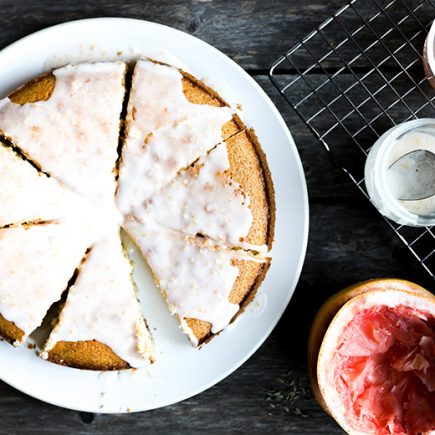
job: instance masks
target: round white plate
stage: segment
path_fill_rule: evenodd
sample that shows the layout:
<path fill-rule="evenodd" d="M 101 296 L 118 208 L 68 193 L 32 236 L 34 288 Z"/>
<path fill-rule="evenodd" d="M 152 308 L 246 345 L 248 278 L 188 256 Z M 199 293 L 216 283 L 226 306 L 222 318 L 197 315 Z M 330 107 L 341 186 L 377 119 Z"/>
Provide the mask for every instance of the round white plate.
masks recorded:
<path fill-rule="evenodd" d="M 156 363 L 149 368 L 122 372 L 105 373 L 84 371 L 54 365 L 39 358 L 26 346 L 16 349 L 4 342 L 0 342 L 0 378 L 16 388 L 36 398 L 62 407 L 91 412 L 106 413 L 144 411 L 168 405 L 190 397 L 212 386 L 230 374 L 251 356 L 269 335 L 287 306 L 298 280 L 305 255 L 308 231 L 308 204 L 306 186 L 303 170 L 294 142 L 280 114 L 260 87 L 236 64 L 216 49 L 196 38 L 174 29 L 154 23 L 120 18 L 102 18 L 67 23 L 38 32 L 15 43 L 0 52 L 0 94 L 5 95 L 18 85 L 55 66 L 76 61 L 136 57 L 141 54 L 171 59 L 167 52 L 174 54 L 196 77 L 204 79 L 212 78 L 218 89 L 230 87 L 243 108 L 243 117 L 247 124 L 255 128 L 267 156 L 276 191 L 277 220 L 272 265 L 255 299 L 237 322 L 200 350 L 193 348 L 179 329 L 176 320 L 170 316 L 163 301 L 153 283 L 145 263 L 135 252 L 136 276 L 144 312 L 154 337 L 156 349 Z"/>

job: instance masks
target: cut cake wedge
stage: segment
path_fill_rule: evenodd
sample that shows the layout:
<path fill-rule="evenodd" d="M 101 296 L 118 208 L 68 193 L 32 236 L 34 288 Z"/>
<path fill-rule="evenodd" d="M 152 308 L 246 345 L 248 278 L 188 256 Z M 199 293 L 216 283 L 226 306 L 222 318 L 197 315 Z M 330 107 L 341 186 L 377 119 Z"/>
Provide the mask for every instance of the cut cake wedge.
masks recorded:
<path fill-rule="evenodd" d="M 60 180 L 63 184 L 94 202 L 113 202 L 113 196 L 116 188 L 114 169 L 118 156 L 117 151 L 120 127 L 120 119 L 125 91 L 124 85 L 126 64 L 118 62 L 98 62 L 65 66 L 28 83 L 0 102 L 0 133 L 11 142 L 26 156 L 45 172 Z"/>
<path fill-rule="evenodd" d="M 40 172 L 29 163 L 17 155 L 10 147 L 4 146 L 0 145 L 0 205 L 0 227 L 25 223 L 48 221 L 70 216 L 78 212 L 85 206 L 84 201 L 68 189 L 64 188 L 58 181 Z"/>
<path fill-rule="evenodd" d="M 175 232 L 154 227 L 148 227 L 131 220 L 127 225 L 127 230 L 136 243 L 152 269 L 156 283 L 165 299 L 172 314 L 176 315 L 183 330 L 195 346 L 203 344 L 222 330 L 240 313 L 246 303 L 252 299 L 269 266 L 269 259 L 257 258 L 241 250 L 227 249 L 221 246 L 213 245 L 208 239 L 201 237 L 190 238 Z"/>
<path fill-rule="evenodd" d="M 240 142 L 248 139 L 244 131 L 220 144 L 188 169 L 183 171 L 159 192 L 135 208 L 131 214 L 140 222 L 152 221 L 168 229 L 192 236 L 202 235 L 212 239 L 218 243 L 266 253 L 271 242 L 274 205 L 271 199 L 273 195 L 268 191 L 269 182 L 255 155 L 250 157 L 249 165 L 244 165 Z M 250 195 L 246 193 L 244 186 L 249 190 Z M 254 174 L 255 182 L 250 181 Z M 230 165 L 229 155 L 233 159 Z"/>
<path fill-rule="evenodd" d="M 152 340 L 141 313 L 132 278 L 132 268 L 123 251 L 118 229 L 114 228 L 113 232 L 94 244 L 80 268 L 77 279 L 68 292 L 67 300 L 60 313 L 58 321 L 44 348 L 43 357 L 55 363 L 83 369 L 102 370 L 118 370 L 132 367 L 137 368 L 148 364 L 154 360 Z"/>
<path fill-rule="evenodd" d="M 91 237 L 85 224 L 68 221 L 55 222 L 57 223 L 33 225 L 26 227 L 20 226 L 0 229 L 0 335 L 11 343 L 18 345 L 35 329 L 39 326 L 51 305 L 59 300 L 69 281 L 73 276 L 91 242 Z"/>

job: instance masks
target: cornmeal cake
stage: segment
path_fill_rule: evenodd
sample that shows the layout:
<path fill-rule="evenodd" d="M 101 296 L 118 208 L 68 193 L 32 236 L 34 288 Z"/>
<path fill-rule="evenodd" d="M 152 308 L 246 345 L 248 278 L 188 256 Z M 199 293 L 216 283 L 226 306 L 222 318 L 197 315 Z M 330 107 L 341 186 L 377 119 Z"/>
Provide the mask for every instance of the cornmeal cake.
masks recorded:
<path fill-rule="evenodd" d="M 253 298 L 269 267 L 275 217 L 274 191 L 265 156 L 254 131 L 246 127 L 236 113 L 216 92 L 188 73 L 172 66 L 148 59 L 140 59 L 135 65 L 131 82 L 126 87 L 126 65 L 121 62 L 98 62 L 64 66 L 29 82 L 0 102 L 0 194 L 0 276 L 0 335 L 18 346 L 41 323 L 50 307 L 64 295 L 52 330 L 41 355 L 51 362 L 81 369 L 118 370 L 145 366 L 154 360 L 153 343 L 136 298 L 131 265 L 120 240 L 120 228 L 124 228 L 140 249 L 171 312 L 195 346 L 200 346 L 225 329 Z"/>
<path fill-rule="evenodd" d="M 99 370 L 116 370 L 145 365 L 154 359 L 152 341 L 139 307 L 131 275 L 132 268 L 123 251 L 119 234 L 116 227 L 107 237 L 95 243 L 80 268 L 77 280 L 69 290 L 66 302 L 61 312 L 59 319 L 44 348 L 43 357 L 53 362 L 77 368 Z"/>
<path fill-rule="evenodd" d="M 34 222 L 49 221 L 72 215 L 77 210 L 85 207 L 84 201 L 72 192 L 60 185 L 57 181 L 40 172 L 29 163 L 21 158 L 9 147 L 0 146 L 0 227 Z"/>
<path fill-rule="evenodd" d="M 98 62 L 89 64 L 69 65 L 42 76 L 14 92 L 7 98 L 0 101 L 0 133 L 10 141 L 26 156 L 44 171 L 93 202 L 112 203 L 116 185 L 113 171 L 118 157 L 117 151 L 120 125 L 120 117 L 125 91 L 124 85 L 126 65 L 122 63 Z"/>
<path fill-rule="evenodd" d="M 86 224 L 74 220 L 45 224 L 37 224 L 26 227 L 20 226 L 0 229 L 0 334 L 13 344 L 20 345 L 30 333 L 39 326 L 51 305 L 59 300 L 89 246 L 91 236 Z"/>

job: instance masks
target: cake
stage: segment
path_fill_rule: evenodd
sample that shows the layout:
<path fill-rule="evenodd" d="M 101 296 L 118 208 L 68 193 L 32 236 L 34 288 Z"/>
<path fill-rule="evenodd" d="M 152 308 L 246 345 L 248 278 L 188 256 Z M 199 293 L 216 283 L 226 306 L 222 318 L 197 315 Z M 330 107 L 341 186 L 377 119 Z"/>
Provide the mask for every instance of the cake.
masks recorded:
<path fill-rule="evenodd" d="M 200 345 L 214 336 L 232 321 L 252 298 L 270 263 L 266 254 L 273 240 L 274 212 L 273 187 L 264 155 L 253 131 L 248 130 L 225 102 L 212 91 L 191 76 L 173 67 L 143 59 L 136 64 L 126 119 L 126 135 L 122 155 L 117 199 L 120 208 L 126 215 L 125 228 L 137 244 L 153 271 L 156 282 L 167 302 L 172 313 L 177 315 L 183 329 L 194 345 Z M 188 296 L 197 293 L 201 287 L 201 295 L 210 299 L 210 303 L 202 307 L 200 317 L 192 307 L 193 302 Z M 221 310 L 222 319 L 216 321 L 214 310 Z M 143 114 L 150 111 L 154 108 L 153 114 L 149 120 Z M 217 294 L 225 296 L 211 302 L 212 297 Z M 185 294 L 185 301 L 179 300 L 177 294 Z M 178 134 L 178 126 L 188 127 Z M 208 267 L 208 262 L 221 267 Z M 253 254 L 263 253 L 262 259 Z M 200 270 L 208 270 L 208 276 Z M 146 184 L 150 177 L 153 183 Z"/>
<path fill-rule="evenodd" d="M 132 367 L 140 367 L 153 360 L 152 341 L 139 307 L 131 277 L 132 268 L 123 251 L 120 238 L 115 229 L 111 234 L 95 243 L 79 268 L 77 279 L 69 289 L 68 296 L 57 323 L 44 347 L 43 357 L 53 362 L 82 369 L 116 370 Z"/>
<path fill-rule="evenodd" d="M 265 157 L 254 131 L 246 127 L 234 110 L 213 90 L 187 72 L 149 59 L 140 59 L 135 64 L 131 84 L 126 85 L 126 64 L 119 62 L 100 62 L 66 66 L 43 75 L 23 86 L 0 102 L 0 159 L 8 170 L 0 176 L 0 200 L 4 199 L 8 205 L 0 214 L 0 335 L 15 345 L 21 344 L 41 323 L 50 307 L 56 303 L 58 313 L 41 354 L 47 361 L 80 369 L 113 370 L 141 367 L 154 361 L 153 343 L 138 303 L 132 276 L 132 267 L 121 243 L 120 228 L 124 228 L 148 263 L 171 314 L 176 316 L 193 345 L 200 346 L 218 334 L 239 315 L 253 298 L 269 267 L 275 216 L 273 185 Z"/>
<path fill-rule="evenodd" d="M 117 152 L 119 135 L 120 119 L 125 92 L 124 84 L 126 67 L 124 63 L 101 62 L 90 64 L 69 65 L 42 76 L 16 91 L 0 102 L 0 133 L 19 149 L 28 159 L 32 161 L 46 173 L 56 178 L 66 186 L 92 201 L 111 203 L 116 186 L 113 171 L 118 156 Z"/>
<path fill-rule="evenodd" d="M 204 237 L 188 237 L 176 232 L 147 226 L 132 220 L 126 224 L 127 231 L 136 242 L 152 270 L 158 287 L 165 299 L 172 314 L 176 315 L 183 330 L 195 346 L 200 346 L 225 328 L 236 316 L 242 307 L 250 298 L 266 272 L 270 261 L 263 258 L 257 258 L 251 253 L 235 249 L 230 249 L 211 243 Z"/>
<path fill-rule="evenodd" d="M 0 179 L 0 227 L 27 223 L 47 221 L 69 216 L 76 210 L 86 206 L 80 197 L 64 187 L 55 179 L 49 177 L 18 156 L 13 149 L 7 146 L 0 146 L 0 160 L 1 164 Z"/>
<path fill-rule="evenodd" d="M 48 310 L 53 303 L 58 301 L 84 256 L 89 244 L 89 230 L 84 222 L 66 220 L 54 223 L 36 224 L 28 226 L 14 226 L 0 229 L 0 312 L 1 316 L 0 329 L 0 334 L 13 344 L 18 345 L 22 343 L 32 331 L 41 324 Z"/>

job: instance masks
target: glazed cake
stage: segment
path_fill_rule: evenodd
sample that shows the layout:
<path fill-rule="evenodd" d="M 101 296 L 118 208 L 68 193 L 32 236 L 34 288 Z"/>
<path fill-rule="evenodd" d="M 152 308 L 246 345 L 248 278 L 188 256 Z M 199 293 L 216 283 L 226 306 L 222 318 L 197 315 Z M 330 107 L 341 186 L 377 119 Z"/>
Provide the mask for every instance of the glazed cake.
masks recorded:
<path fill-rule="evenodd" d="M 123 251 L 119 234 L 116 228 L 107 237 L 95 243 L 91 248 L 79 270 L 77 281 L 70 287 L 66 302 L 60 314 L 59 319 L 44 348 L 43 357 L 57 363 L 83 369 L 116 370 L 132 367 L 139 367 L 154 359 L 152 341 L 139 307 L 132 280 L 132 268 Z"/>
<path fill-rule="evenodd" d="M 234 110 L 211 89 L 189 74 L 174 67 L 143 58 L 134 67 L 131 85 L 125 88 L 126 65 L 119 62 L 102 62 L 66 66 L 31 81 L 0 102 L 0 134 L 4 143 L 0 147 L 0 161 L 6 169 L 0 176 L 0 200 L 7 204 L 0 214 L 0 334 L 15 345 L 22 343 L 31 332 L 40 325 L 48 309 L 67 290 L 41 357 L 55 363 L 83 369 L 116 370 L 143 366 L 154 360 L 153 344 L 136 298 L 130 263 L 122 247 L 119 231 L 122 226 L 139 248 L 152 270 L 156 282 L 172 313 L 195 346 L 200 346 L 223 330 L 253 298 L 269 267 L 275 215 L 273 186 L 265 157 L 253 131 L 246 128 Z M 124 98 L 126 110 L 125 119 L 121 116 Z"/>
<path fill-rule="evenodd" d="M 0 133 L 19 148 L 22 153 L 44 171 L 92 202 L 111 203 L 116 186 L 113 172 L 117 154 L 121 112 L 125 91 L 124 85 L 126 68 L 124 63 L 102 63 L 70 65 L 47 74 L 19 89 L 0 102 Z"/>
<path fill-rule="evenodd" d="M 16 226 L 0 229 L 0 334 L 13 344 L 18 345 L 22 343 L 30 333 L 41 324 L 47 311 L 54 302 L 58 301 L 80 263 L 89 245 L 89 241 L 91 236 L 89 227 L 85 224 L 76 220 L 72 221 L 67 221 L 27 226 Z"/>
<path fill-rule="evenodd" d="M 268 268 L 269 261 L 242 250 L 227 249 L 222 246 L 215 245 L 203 237 L 188 237 L 172 231 L 145 225 L 131 221 L 126 224 L 127 230 L 138 245 L 153 272 L 156 283 L 167 303 L 171 313 L 176 315 L 183 330 L 195 346 L 203 344 L 227 326 L 239 312 L 241 307 L 256 289 Z"/>
<path fill-rule="evenodd" d="M 128 213 L 135 207 L 173 179 L 179 171 L 185 168 L 228 136 L 240 130 L 235 120 L 232 110 L 201 88 L 192 80 L 173 67 L 139 59 L 134 70 L 126 120 L 126 136 L 123 148 L 117 199 L 120 210 L 124 213 Z"/>
<path fill-rule="evenodd" d="M 69 216 L 79 209 L 85 207 L 85 202 L 71 191 L 63 187 L 56 179 L 50 178 L 19 157 L 10 147 L 0 146 L 0 160 L 1 164 L 0 179 L 0 227 L 20 224 L 53 220 Z"/>

